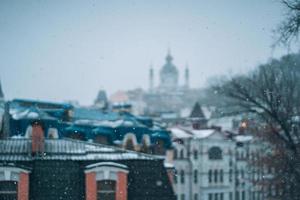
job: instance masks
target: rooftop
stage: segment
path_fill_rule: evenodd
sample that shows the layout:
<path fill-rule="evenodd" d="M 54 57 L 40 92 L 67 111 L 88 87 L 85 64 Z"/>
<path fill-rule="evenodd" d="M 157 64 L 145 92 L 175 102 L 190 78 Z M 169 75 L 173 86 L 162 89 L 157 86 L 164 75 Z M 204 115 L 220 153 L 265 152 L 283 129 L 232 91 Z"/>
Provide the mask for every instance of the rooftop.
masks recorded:
<path fill-rule="evenodd" d="M 45 144 L 44 155 L 40 157 L 35 157 L 31 156 L 31 139 L 6 139 L 4 140 L 0 140 L 0 161 L 29 161 L 37 159 L 46 160 L 99 160 L 155 160 L 160 158 L 154 156 L 141 153 L 134 152 L 111 146 L 100 144 L 75 140 L 71 139 L 46 139 Z"/>

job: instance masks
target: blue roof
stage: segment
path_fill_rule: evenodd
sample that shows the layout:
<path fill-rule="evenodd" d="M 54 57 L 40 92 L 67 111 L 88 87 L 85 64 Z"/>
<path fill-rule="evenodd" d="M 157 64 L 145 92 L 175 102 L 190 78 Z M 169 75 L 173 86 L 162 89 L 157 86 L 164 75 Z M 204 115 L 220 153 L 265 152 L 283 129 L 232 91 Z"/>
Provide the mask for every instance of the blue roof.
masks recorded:
<path fill-rule="evenodd" d="M 117 112 L 105 112 L 98 109 L 88 108 L 82 108 L 72 107 L 74 115 L 70 122 L 64 119 L 65 112 L 65 108 L 70 108 L 67 104 L 63 104 L 26 100 L 13 100 L 10 105 L 10 112 L 12 115 L 20 113 L 19 118 L 12 117 L 10 123 L 11 131 L 11 135 L 19 134 L 24 135 L 29 124 L 34 120 L 41 120 L 46 133 L 48 128 L 53 127 L 58 129 L 59 135 L 61 137 L 69 136 L 74 133 L 84 136 L 84 140 L 93 139 L 97 135 L 106 135 L 112 143 L 115 141 L 122 141 L 127 133 L 131 133 L 135 134 L 138 143 L 142 143 L 142 139 L 145 134 L 150 136 L 151 140 L 155 142 L 159 139 L 163 139 L 167 147 L 171 147 L 171 140 L 168 131 L 162 128 L 153 127 L 153 122 L 151 118 L 136 116 L 126 112 L 119 113 Z"/>

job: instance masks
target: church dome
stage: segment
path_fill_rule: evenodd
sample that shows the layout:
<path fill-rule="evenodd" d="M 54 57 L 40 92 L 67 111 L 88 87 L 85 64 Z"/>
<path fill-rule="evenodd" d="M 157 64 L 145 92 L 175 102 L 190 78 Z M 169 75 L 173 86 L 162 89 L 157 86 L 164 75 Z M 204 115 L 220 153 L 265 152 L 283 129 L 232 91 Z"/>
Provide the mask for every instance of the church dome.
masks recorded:
<path fill-rule="evenodd" d="M 173 89 L 177 88 L 178 84 L 178 74 L 179 74 L 176 66 L 172 63 L 173 57 L 172 57 L 169 52 L 168 55 L 166 57 L 166 62 L 164 66 L 163 65 L 160 71 L 160 88 L 163 89 Z"/>
<path fill-rule="evenodd" d="M 168 74 L 178 74 L 178 71 L 176 66 L 172 63 L 173 58 L 169 53 L 166 57 L 166 61 L 165 65 L 162 66 L 160 73 L 163 74 L 163 73 Z"/>

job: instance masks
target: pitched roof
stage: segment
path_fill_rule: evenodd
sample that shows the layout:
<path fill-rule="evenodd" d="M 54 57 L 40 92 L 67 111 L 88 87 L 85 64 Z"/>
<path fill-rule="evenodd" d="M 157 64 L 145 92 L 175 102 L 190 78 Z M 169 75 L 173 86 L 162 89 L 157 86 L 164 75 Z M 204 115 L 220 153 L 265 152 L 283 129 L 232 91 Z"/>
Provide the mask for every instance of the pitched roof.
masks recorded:
<path fill-rule="evenodd" d="M 31 139 L 6 139 L 4 140 L 0 140 L 0 161 L 28 161 L 37 159 L 46 160 L 155 160 L 160 159 L 158 157 L 141 153 L 130 151 L 115 147 L 106 145 L 87 142 L 70 139 L 45 139 L 45 144 L 44 155 L 41 157 L 32 157 L 30 152 L 31 152 Z"/>
<path fill-rule="evenodd" d="M 200 118 L 205 119 L 205 116 L 199 103 L 197 101 L 196 104 L 194 106 L 192 111 L 190 115 L 190 118 Z"/>

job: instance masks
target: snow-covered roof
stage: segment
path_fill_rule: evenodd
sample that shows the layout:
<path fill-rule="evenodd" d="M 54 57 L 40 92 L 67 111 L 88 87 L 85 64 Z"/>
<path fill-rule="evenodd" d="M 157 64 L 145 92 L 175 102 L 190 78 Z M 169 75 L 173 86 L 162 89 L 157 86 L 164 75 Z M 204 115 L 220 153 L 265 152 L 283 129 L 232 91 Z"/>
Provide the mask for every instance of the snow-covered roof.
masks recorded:
<path fill-rule="evenodd" d="M 172 128 L 169 130 L 172 132 L 172 136 L 176 138 L 189 138 L 194 136 L 192 135 L 186 131 L 180 128 L 176 127 Z"/>
<path fill-rule="evenodd" d="M 44 154 L 41 158 L 32 157 L 29 153 L 31 150 L 31 139 L 7 139 L 5 140 L 0 140 L 0 161 L 15 161 L 20 160 L 20 161 L 37 159 L 50 160 L 128 160 L 132 159 L 151 160 L 160 159 L 155 156 L 153 156 L 136 152 L 122 149 L 116 147 L 99 144 L 81 141 L 69 139 L 46 139 L 45 142 Z"/>
<path fill-rule="evenodd" d="M 164 163 L 164 167 L 167 168 L 174 168 L 175 167 L 173 163 L 165 162 Z"/>
<path fill-rule="evenodd" d="M 9 111 L 12 116 L 12 118 L 16 120 L 23 119 L 43 119 L 48 120 L 52 120 L 56 119 L 52 117 L 45 112 L 35 107 L 30 107 L 26 109 L 10 109 L 10 111 Z"/>
<path fill-rule="evenodd" d="M 235 140 L 238 142 L 248 142 L 252 140 L 253 140 L 253 136 L 249 135 L 239 135 L 235 137 Z"/>
<path fill-rule="evenodd" d="M 209 137 L 211 135 L 217 130 L 213 129 L 204 129 L 198 130 L 190 129 L 186 129 L 178 127 L 175 127 L 170 129 L 171 133 L 172 131 L 172 136 L 176 138 L 191 138 L 191 137 L 200 139 L 203 138 Z"/>
<path fill-rule="evenodd" d="M 191 131 L 193 134 L 195 138 L 199 138 L 199 139 L 208 137 L 214 133 L 215 131 L 215 129 L 204 129 L 202 130 L 191 130 Z"/>

